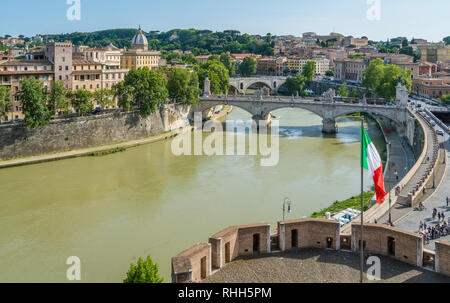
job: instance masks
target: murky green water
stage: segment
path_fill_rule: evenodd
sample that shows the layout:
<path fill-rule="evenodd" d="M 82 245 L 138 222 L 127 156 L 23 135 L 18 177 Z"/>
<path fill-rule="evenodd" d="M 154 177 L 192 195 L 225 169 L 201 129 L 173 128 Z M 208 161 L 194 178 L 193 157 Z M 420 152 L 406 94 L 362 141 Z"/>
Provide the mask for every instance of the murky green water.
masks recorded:
<path fill-rule="evenodd" d="M 171 152 L 171 140 L 130 149 L 125 152 L 102 157 L 88 157 L 0 170 L 0 282 L 66 282 L 66 258 L 77 255 L 81 260 L 81 282 L 121 282 L 131 262 L 135 262 L 139 256 L 151 255 L 159 265 L 166 282 L 170 282 L 170 258 L 195 243 L 208 241 L 208 236 L 230 225 L 254 222 L 268 222 L 273 224 L 282 218 L 282 200 L 288 196 L 293 202 L 293 211 L 287 218 L 307 216 L 316 210 L 329 206 L 333 202 L 359 193 L 359 122 L 348 118 L 339 121 L 339 133 L 335 136 L 323 136 L 321 132 L 321 119 L 313 114 L 297 109 L 283 109 L 273 113 L 281 120 L 280 159 L 276 167 L 261 167 L 258 156 L 174 156 Z M 369 133 L 380 149 L 383 145 L 382 136 L 372 123 Z M 250 119 L 249 115 L 236 108 L 228 119 Z"/>

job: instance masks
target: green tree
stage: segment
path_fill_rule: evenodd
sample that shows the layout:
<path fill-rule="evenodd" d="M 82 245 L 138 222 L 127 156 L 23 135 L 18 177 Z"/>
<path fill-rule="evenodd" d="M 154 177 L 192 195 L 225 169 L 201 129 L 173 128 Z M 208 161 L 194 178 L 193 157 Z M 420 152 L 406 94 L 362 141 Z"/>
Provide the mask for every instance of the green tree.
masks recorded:
<path fill-rule="evenodd" d="M 348 97 L 349 93 L 348 89 L 347 88 L 346 84 L 342 85 L 342 86 L 338 88 L 337 93 L 340 96 L 345 98 Z"/>
<path fill-rule="evenodd" d="M 352 93 L 352 97 L 356 98 L 360 98 L 361 97 L 361 93 L 359 89 L 358 88 L 354 88 L 356 89 L 353 89 Z"/>
<path fill-rule="evenodd" d="M 92 98 L 92 93 L 89 91 L 82 89 L 80 89 L 75 92 L 70 93 L 69 96 L 73 107 L 79 116 L 82 116 L 93 111 L 93 103 L 91 102 Z"/>
<path fill-rule="evenodd" d="M 255 58 L 248 56 L 249 57 L 245 57 L 242 62 L 239 66 L 239 71 L 242 77 L 247 77 L 255 74 L 257 70 L 257 62 Z"/>
<path fill-rule="evenodd" d="M 69 102 L 67 96 L 67 91 L 64 86 L 63 82 L 58 81 L 53 83 L 49 97 L 48 103 L 51 110 L 52 115 L 55 115 L 57 110 L 60 110 L 64 112 L 64 113 L 68 113 L 69 109 Z"/>
<path fill-rule="evenodd" d="M 229 53 L 222 53 L 220 57 L 220 63 L 221 61 L 228 70 L 230 76 L 234 75 L 236 70 L 236 63 Z"/>
<path fill-rule="evenodd" d="M 105 88 L 102 89 L 96 90 L 93 94 L 93 100 L 99 105 L 103 108 L 105 108 L 108 106 L 114 106 L 113 91 Z"/>
<path fill-rule="evenodd" d="M 375 90 L 375 89 L 380 83 L 383 74 L 384 68 L 384 64 L 382 59 L 381 58 L 377 58 L 377 59 L 371 61 L 368 66 L 363 73 L 363 79 L 362 84 L 366 89 L 368 91 Z"/>
<path fill-rule="evenodd" d="M 28 127 L 34 128 L 48 124 L 50 120 L 52 115 L 51 111 L 47 108 L 47 98 L 46 89 L 43 84 L 32 78 L 24 78 L 21 82 L 22 89 L 17 94 L 19 100 L 22 104 L 22 111 L 25 116 L 25 122 Z"/>
<path fill-rule="evenodd" d="M 450 96 L 448 93 L 447 95 L 443 95 L 441 98 L 441 100 L 444 104 L 449 105 L 450 105 Z"/>
<path fill-rule="evenodd" d="M 326 71 L 325 75 L 328 77 L 330 77 L 334 76 L 334 71 L 333 70 L 330 70 Z"/>
<path fill-rule="evenodd" d="M 444 41 L 446 45 L 450 45 L 450 36 L 446 36 L 448 37 L 443 38 L 443 42 Z"/>
<path fill-rule="evenodd" d="M 131 264 L 129 270 L 128 270 L 126 279 L 122 282 L 127 283 L 163 283 L 163 278 L 159 276 L 159 268 L 158 264 L 153 262 L 149 255 L 146 260 L 144 260 L 140 257 L 137 262 L 137 264 Z"/>
<path fill-rule="evenodd" d="M 115 99 L 116 97 L 119 108 L 124 111 L 130 111 L 132 108 L 133 98 L 133 94 L 134 88 L 130 86 L 126 86 L 124 82 L 120 82 L 113 86 L 113 91 L 112 89 L 114 96 Z"/>
<path fill-rule="evenodd" d="M 290 95 L 297 95 L 297 93 L 301 96 L 307 95 L 304 89 L 306 80 L 304 76 L 298 74 L 294 77 L 288 77 L 285 84 L 288 91 Z"/>
<path fill-rule="evenodd" d="M 10 90 L 8 87 L 4 86 L 0 86 L 0 118 L 4 116 L 11 110 L 12 104 L 10 98 Z"/>
<path fill-rule="evenodd" d="M 200 91 L 198 87 L 198 74 L 194 71 L 191 72 L 185 69 L 177 68 L 173 68 L 170 72 L 167 86 L 169 95 L 169 97 L 179 103 L 189 104 L 193 106 L 197 104 L 200 95 Z"/>
<path fill-rule="evenodd" d="M 132 94 L 131 97 L 132 103 L 137 105 L 141 115 L 145 117 L 155 112 L 158 104 L 167 103 L 168 96 L 167 81 L 163 74 L 150 70 L 146 67 L 136 70 L 131 70 L 125 77 L 124 82 L 124 86 L 129 87 L 122 91 L 127 93 L 125 94 Z M 127 96 L 124 98 L 128 98 L 131 96 Z"/>
<path fill-rule="evenodd" d="M 312 81 L 312 80 L 315 75 L 316 66 L 316 62 L 312 60 L 308 61 L 303 67 L 302 75 L 303 75 L 308 83 Z"/>
<path fill-rule="evenodd" d="M 206 73 L 208 73 L 208 77 L 210 81 L 210 85 L 211 93 L 216 94 L 223 94 L 228 92 L 229 86 L 229 73 L 227 68 L 220 61 L 216 60 L 210 60 L 203 64 L 198 68 L 197 67 L 200 87 L 203 88 L 204 81 L 206 77 Z"/>
<path fill-rule="evenodd" d="M 398 78 L 406 79 L 406 86 L 409 92 L 411 90 L 412 82 L 411 76 L 413 71 L 409 70 L 407 71 L 400 67 L 396 65 L 389 64 L 389 65 L 384 66 L 384 68 L 380 82 L 376 88 L 375 91 L 378 96 L 388 99 L 392 101 L 395 100 L 396 94 L 396 87 L 398 84 Z"/>

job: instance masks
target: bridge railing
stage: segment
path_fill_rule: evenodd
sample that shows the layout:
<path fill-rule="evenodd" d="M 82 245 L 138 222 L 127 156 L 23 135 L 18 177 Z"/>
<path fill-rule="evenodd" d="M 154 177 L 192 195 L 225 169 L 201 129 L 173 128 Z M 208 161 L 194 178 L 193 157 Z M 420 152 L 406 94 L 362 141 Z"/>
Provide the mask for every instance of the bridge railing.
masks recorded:
<path fill-rule="evenodd" d="M 438 118 L 429 110 L 426 107 L 424 110 L 427 114 L 428 115 L 440 126 L 443 130 L 449 134 L 450 134 L 450 128 L 445 124 Z"/>

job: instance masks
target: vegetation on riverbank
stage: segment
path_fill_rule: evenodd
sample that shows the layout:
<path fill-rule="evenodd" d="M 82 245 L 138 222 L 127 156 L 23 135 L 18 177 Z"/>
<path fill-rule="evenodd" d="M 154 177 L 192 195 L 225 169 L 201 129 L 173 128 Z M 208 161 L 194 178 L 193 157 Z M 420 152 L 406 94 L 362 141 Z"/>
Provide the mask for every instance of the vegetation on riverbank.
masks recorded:
<path fill-rule="evenodd" d="M 356 210 L 360 210 L 361 200 L 360 195 L 357 195 L 343 201 L 337 201 L 333 203 L 330 207 L 320 210 L 322 211 L 314 212 L 310 217 L 315 218 L 325 217 L 325 212 L 330 212 L 331 214 L 335 214 L 348 208 L 352 208 Z M 364 201 L 364 210 L 368 209 L 370 202 L 375 194 L 372 190 L 364 193 L 363 197 Z"/>
<path fill-rule="evenodd" d="M 122 147 L 116 147 L 116 148 L 108 150 L 96 152 L 91 153 L 90 156 L 104 156 L 117 153 L 126 151 L 126 148 Z"/>

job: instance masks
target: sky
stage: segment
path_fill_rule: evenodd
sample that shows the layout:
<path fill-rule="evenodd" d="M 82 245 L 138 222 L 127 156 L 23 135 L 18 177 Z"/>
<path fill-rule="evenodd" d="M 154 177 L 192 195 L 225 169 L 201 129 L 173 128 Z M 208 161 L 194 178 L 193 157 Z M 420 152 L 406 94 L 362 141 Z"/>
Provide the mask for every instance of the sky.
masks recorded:
<path fill-rule="evenodd" d="M 119 28 L 137 28 L 140 24 L 145 31 L 155 30 L 164 31 L 176 28 L 192 28 L 219 31 L 230 29 L 238 30 L 242 33 L 257 34 L 293 35 L 297 36 L 310 31 L 325 35 L 331 32 L 336 32 L 357 37 L 366 36 L 370 39 L 377 41 L 400 36 L 411 38 L 422 38 L 436 42 L 450 35 L 450 0 L 234 0 L 69 0 L 15 0 L 2 1 L 0 19 L 0 36 L 8 34 L 14 37 L 19 35 L 32 36 L 36 34 L 54 34 L 76 32 L 90 32 L 99 30 Z M 80 20 L 68 20 L 67 12 L 76 1 L 80 1 Z"/>

